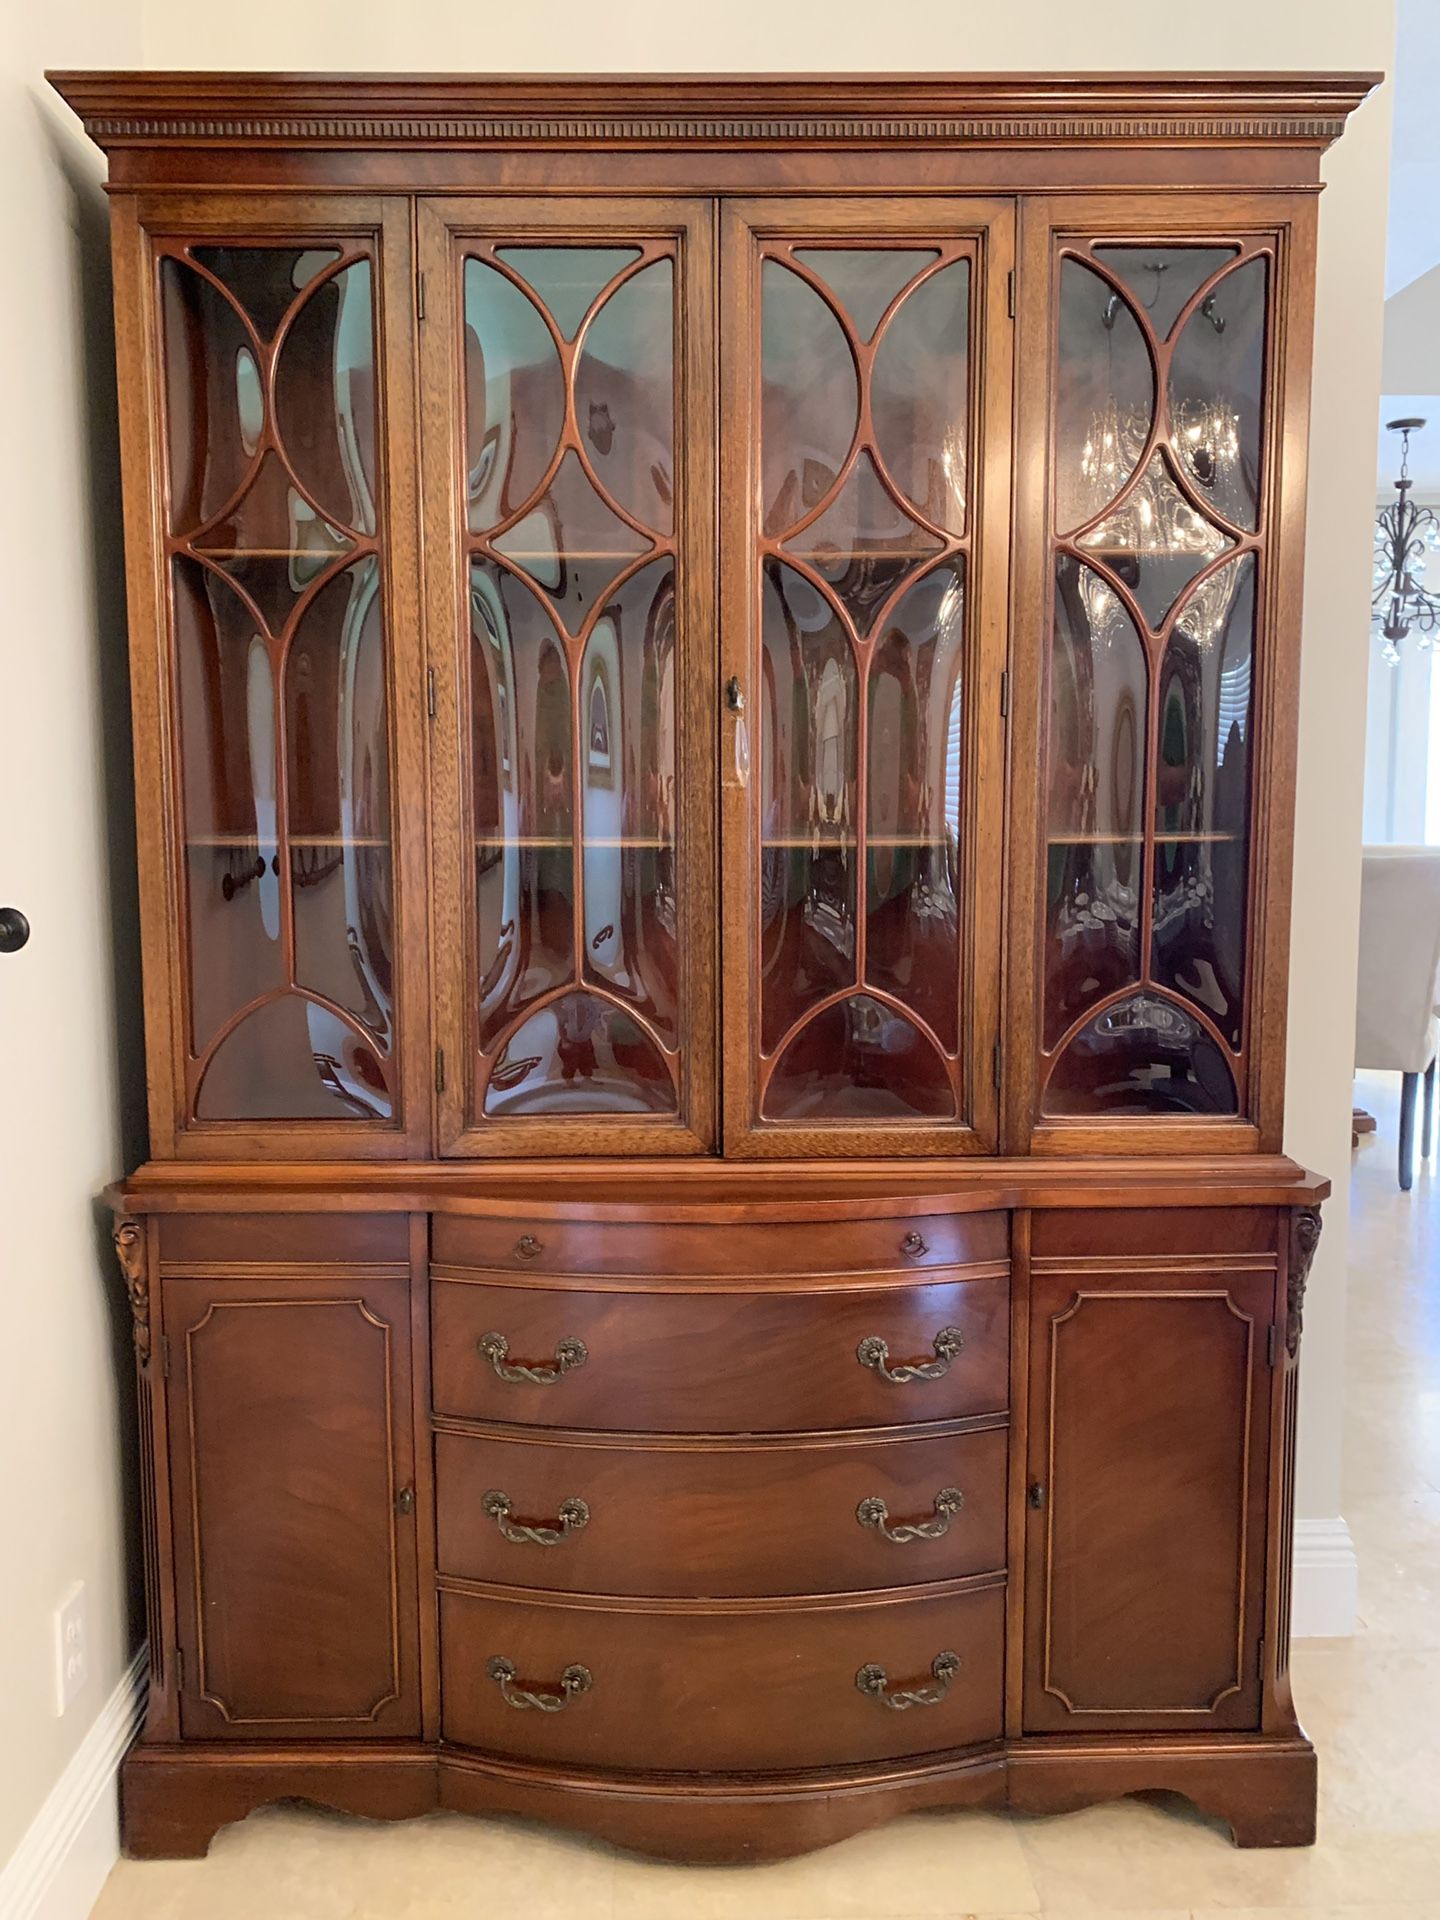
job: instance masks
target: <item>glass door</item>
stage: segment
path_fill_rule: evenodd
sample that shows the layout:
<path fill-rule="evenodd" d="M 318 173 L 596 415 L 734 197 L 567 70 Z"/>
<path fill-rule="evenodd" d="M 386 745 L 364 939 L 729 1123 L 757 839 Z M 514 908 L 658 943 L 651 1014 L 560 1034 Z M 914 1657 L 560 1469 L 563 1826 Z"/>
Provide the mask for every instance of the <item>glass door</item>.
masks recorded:
<path fill-rule="evenodd" d="M 440 1145 L 448 1153 L 699 1152 L 713 1137 L 713 708 L 710 211 L 708 204 L 544 201 L 430 204 L 422 208 L 421 267 L 428 292 L 421 365 L 430 402 L 425 449 L 432 641 L 437 679 L 435 777 Z"/>
<path fill-rule="evenodd" d="M 414 533 L 408 374 L 388 379 L 382 344 L 407 367 L 409 314 L 387 305 L 387 274 L 407 289 L 409 240 L 403 206 L 307 201 L 266 226 L 254 209 L 222 201 L 190 210 L 184 231 L 158 226 L 147 235 L 158 359 L 162 461 L 155 539 L 161 555 L 162 644 L 173 761 L 167 786 L 174 819 L 175 1119 L 182 1143 L 197 1153 L 247 1152 L 258 1135 L 275 1151 L 287 1136 L 295 1157 L 400 1152 L 424 1135 L 423 1055 L 424 946 L 400 939 L 402 863 L 418 883 L 424 840 L 401 847 L 396 794 L 419 772 L 423 750 L 413 721 L 397 720 L 396 604 L 414 600 Z"/>
<path fill-rule="evenodd" d="M 995 1142 L 1002 724 L 1011 334 L 1006 297 L 1012 237 L 1008 204 L 858 201 L 729 205 L 723 271 L 722 592 L 726 687 L 720 767 L 725 796 L 726 1149 L 744 1153 L 894 1154 L 985 1150 Z"/>
<path fill-rule="evenodd" d="M 1272 479 L 1269 393 L 1276 238 L 1225 229 L 1115 231 L 1107 220 L 1095 230 L 1057 234 L 1049 250 L 1050 407 L 1045 468 L 1047 537 L 1039 892 L 1034 1006 L 1035 1124 L 1061 1144 L 1086 1126 L 1176 1145 L 1249 1129 L 1254 1051 L 1252 849 Z"/>

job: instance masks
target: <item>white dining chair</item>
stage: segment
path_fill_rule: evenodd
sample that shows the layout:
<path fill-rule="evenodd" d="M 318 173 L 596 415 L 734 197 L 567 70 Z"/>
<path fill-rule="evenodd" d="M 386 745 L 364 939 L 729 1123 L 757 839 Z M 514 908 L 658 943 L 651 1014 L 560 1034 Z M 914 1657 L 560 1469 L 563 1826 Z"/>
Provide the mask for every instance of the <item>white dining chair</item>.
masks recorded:
<path fill-rule="evenodd" d="M 1428 1159 L 1433 1143 L 1437 1041 L 1440 1037 L 1440 1021 L 1437 1017 L 1437 983 L 1440 979 L 1440 847 L 1374 846 L 1363 850 L 1359 970 L 1356 1015 L 1356 1069 L 1399 1071 L 1402 1077 L 1399 1149 L 1399 1184 L 1404 1191 L 1412 1186 L 1416 1108 L 1422 1077 L 1424 1084 L 1421 1154 Z"/>

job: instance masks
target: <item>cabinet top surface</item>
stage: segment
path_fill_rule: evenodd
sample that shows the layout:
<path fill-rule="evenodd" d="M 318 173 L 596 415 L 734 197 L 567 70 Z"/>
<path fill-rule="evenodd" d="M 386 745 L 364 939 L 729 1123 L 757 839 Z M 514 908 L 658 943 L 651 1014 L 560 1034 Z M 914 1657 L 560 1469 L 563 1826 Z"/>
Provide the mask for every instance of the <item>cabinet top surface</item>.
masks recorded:
<path fill-rule="evenodd" d="M 1384 76 L 1332 72 L 1005 74 L 458 75 L 132 71 L 55 71 L 47 77 L 102 145 L 200 142 L 399 146 L 422 143 L 729 146 L 742 139 L 756 142 L 1053 144 L 1057 142 L 1175 142 L 1232 145 L 1267 141 L 1324 146 L 1340 134 L 1346 117 Z"/>

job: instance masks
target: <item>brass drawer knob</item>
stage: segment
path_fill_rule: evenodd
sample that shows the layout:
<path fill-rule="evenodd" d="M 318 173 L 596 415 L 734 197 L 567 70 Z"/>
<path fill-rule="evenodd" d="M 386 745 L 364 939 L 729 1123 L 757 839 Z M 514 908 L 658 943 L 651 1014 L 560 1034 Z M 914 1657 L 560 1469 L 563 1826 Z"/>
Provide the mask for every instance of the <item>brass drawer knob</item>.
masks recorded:
<path fill-rule="evenodd" d="M 885 1539 L 897 1544 L 920 1540 L 935 1540 L 943 1537 L 949 1530 L 953 1516 L 963 1509 L 964 1495 L 958 1488 L 948 1487 L 939 1491 L 934 1498 L 934 1518 L 911 1523 L 890 1524 L 887 1506 L 880 1496 L 871 1496 L 861 1501 L 855 1511 L 860 1526 L 878 1531 Z"/>
<path fill-rule="evenodd" d="M 858 1690 L 889 1710 L 903 1711 L 913 1707 L 938 1705 L 943 1701 L 961 1665 L 960 1656 L 951 1650 L 937 1654 L 931 1665 L 933 1680 L 908 1688 L 889 1689 L 888 1675 L 881 1666 L 874 1664 L 863 1666 L 855 1676 Z"/>
<path fill-rule="evenodd" d="M 890 1366 L 888 1343 L 878 1335 L 868 1336 L 861 1340 L 856 1350 L 856 1357 L 861 1365 L 878 1373 L 880 1377 L 894 1384 L 901 1384 L 917 1380 L 935 1380 L 947 1374 L 955 1358 L 964 1348 L 964 1336 L 958 1328 L 948 1327 L 937 1333 L 932 1344 L 935 1357 L 932 1361 Z"/>
<path fill-rule="evenodd" d="M 544 1385 L 553 1384 L 568 1372 L 582 1367 L 588 1359 L 588 1350 L 579 1338 L 565 1337 L 557 1343 L 553 1364 L 528 1365 L 507 1362 L 508 1340 L 497 1332 L 486 1332 L 477 1343 L 479 1352 L 488 1360 L 497 1377 L 508 1382 L 520 1382 Z"/>
<path fill-rule="evenodd" d="M 482 1497 L 482 1511 L 496 1521 L 497 1529 L 506 1540 L 518 1544 L 533 1544 L 543 1547 L 555 1547 L 572 1533 L 586 1527 L 590 1518 L 590 1509 L 583 1499 L 571 1496 L 560 1503 L 555 1523 L 526 1524 L 511 1519 L 512 1503 L 508 1495 L 499 1490 L 490 1490 Z"/>
<path fill-rule="evenodd" d="M 506 1704 L 518 1710 L 534 1709 L 546 1713 L 559 1713 L 576 1698 L 590 1690 L 593 1685 L 593 1676 L 584 1665 L 574 1664 L 565 1667 L 554 1689 L 530 1688 L 519 1685 L 516 1678 L 517 1670 L 512 1662 L 502 1656 L 493 1656 L 488 1660 L 486 1668 L 487 1677 L 496 1683 Z"/>

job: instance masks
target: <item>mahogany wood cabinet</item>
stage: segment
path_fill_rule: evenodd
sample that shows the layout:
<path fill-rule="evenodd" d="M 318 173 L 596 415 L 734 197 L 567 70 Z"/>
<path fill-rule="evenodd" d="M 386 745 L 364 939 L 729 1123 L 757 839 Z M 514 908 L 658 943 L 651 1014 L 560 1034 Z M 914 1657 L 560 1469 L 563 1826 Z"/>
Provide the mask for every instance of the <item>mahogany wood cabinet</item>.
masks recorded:
<path fill-rule="evenodd" d="M 1254 1846 L 1312 1837 L 1316 1767 L 1287 1680 L 1296 1365 L 1323 1186 L 1280 1151 L 1302 525 L 1319 159 L 1371 77 L 505 79 L 65 74 L 54 81 L 110 155 L 152 1154 L 113 1194 L 138 1356 L 151 1685 L 147 1724 L 122 1773 L 125 1844 L 138 1855 L 201 1853 L 218 1826 L 282 1795 L 391 1818 L 439 1806 L 531 1814 L 675 1858 L 756 1858 L 809 1849 L 905 1809 L 968 1804 L 1042 1811 L 1156 1787 L 1184 1792 Z"/>

